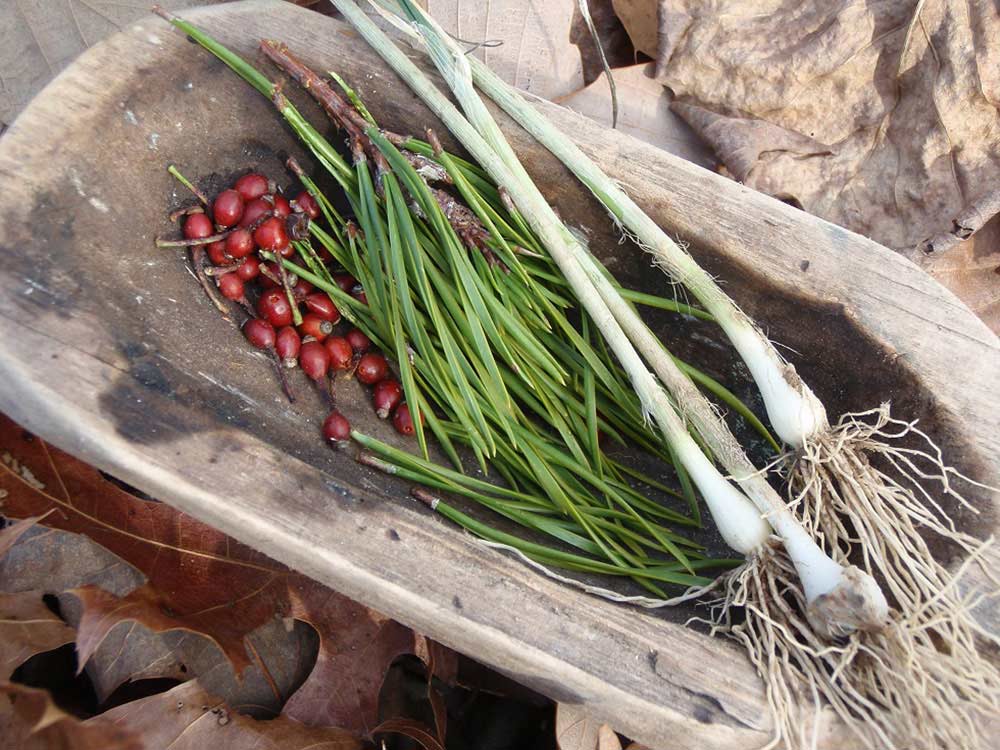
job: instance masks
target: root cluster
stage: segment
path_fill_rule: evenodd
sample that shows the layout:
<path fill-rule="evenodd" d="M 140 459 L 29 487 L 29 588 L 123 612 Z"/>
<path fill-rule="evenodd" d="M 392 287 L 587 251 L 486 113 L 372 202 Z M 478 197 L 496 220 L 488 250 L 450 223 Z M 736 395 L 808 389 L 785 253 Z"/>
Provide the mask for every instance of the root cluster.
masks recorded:
<path fill-rule="evenodd" d="M 964 478 L 943 464 L 939 451 L 915 425 L 893 419 L 887 406 L 847 417 L 799 456 L 790 476 L 793 510 L 834 559 L 846 565 L 850 561 L 876 577 L 894 603 L 890 622 L 880 633 L 857 632 L 835 643 L 821 641 L 805 619 L 806 604 L 794 569 L 778 541 L 725 579 L 722 597 L 711 606 L 710 625 L 742 643 L 763 680 L 776 723 L 775 742 L 794 747 L 813 747 L 820 728 L 816 710 L 826 705 L 860 738 L 864 747 L 928 750 L 981 748 L 984 720 L 1000 711 L 1000 671 L 997 667 L 997 638 L 978 625 L 973 614 L 982 601 L 996 592 L 996 582 L 988 558 L 993 546 L 958 530 L 920 480 L 934 480 L 963 507 L 972 508 L 953 486 Z M 950 542 L 965 561 L 953 573 L 931 553 L 926 535 Z M 962 591 L 962 576 L 975 565 L 983 571 L 990 590 Z M 904 447 L 899 441 L 910 434 L 926 440 L 927 450 Z M 735 608 L 743 609 L 745 617 L 737 619 Z"/>

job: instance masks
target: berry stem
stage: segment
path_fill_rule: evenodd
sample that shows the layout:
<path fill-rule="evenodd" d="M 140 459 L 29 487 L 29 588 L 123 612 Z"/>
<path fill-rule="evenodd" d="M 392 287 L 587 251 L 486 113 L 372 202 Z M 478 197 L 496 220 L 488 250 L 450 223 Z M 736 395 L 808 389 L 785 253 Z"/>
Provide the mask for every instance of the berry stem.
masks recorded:
<path fill-rule="evenodd" d="M 285 368 L 275 349 L 272 346 L 268 351 L 278 377 L 282 389 L 290 403 L 295 403 L 296 399 L 285 374 Z"/>
<path fill-rule="evenodd" d="M 204 270 L 207 276 L 221 276 L 239 269 L 245 263 L 245 258 L 243 258 L 231 265 L 225 266 L 209 267 Z"/>
<path fill-rule="evenodd" d="M 293 292 L 288 273 L 281 262 L 276 263 L 281 284 L 288 298 L 293 318 L 293 323 L 296 327 L 302 324 L 302 316 Z"/>
<path fill-rule="evenodd" d="M 182 217 L 198 213 L 204 213 L 204 209 L 199 205 L 192 206 L 189 206 L 178 208 L 169 215 L 169 220 L 174 223 Z"/>
<path fill-rule="evenodd" d="M 205 256 L 205 250 L 203 246 L 198 245 L 191 248 L 191 265 L 196 278 L 210 300 L 226 321 L 233 322 L 227 307 L 219 297 L 215 285 L 211 283 L 208 277 L 204 266 Z"/>
<path fill-rule="evenodd" d="M 224 232 L 201 238 L 174 240 L 165 240 L 158 238 L 154 241 L 157 247 L 191 247 L 210 244 L 227 238 L 236 229 L 231 229 Z"/>
<path fill-rule="evenodd" d="M 170 174 L 184 186 L 193 193 L 198 200 L 206 207 L 210 206 L 210 202 L 203 192 L 201 192 L 198 188 L 179 172 L 175 165 L 172 164 L 168 166 L 168 173 Z"/>

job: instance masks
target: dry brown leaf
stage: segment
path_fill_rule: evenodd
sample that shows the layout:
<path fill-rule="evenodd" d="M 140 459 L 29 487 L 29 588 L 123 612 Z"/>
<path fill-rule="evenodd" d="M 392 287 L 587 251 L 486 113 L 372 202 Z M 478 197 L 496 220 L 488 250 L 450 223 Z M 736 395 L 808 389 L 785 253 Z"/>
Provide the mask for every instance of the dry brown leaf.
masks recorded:
<path fill-rule="evenodd" d="M 996 333 L 1000 336 L 1000 217 L 995 217 L 972 238 L 938 259 L 928 266 L 929 273 L 953 292 Z"/>
<path fill-rule="evenodd" d="M 707 168 L 712 169 L 717 164 L 714 156 L 688 124 L 670 109 L 671 94 L 653 78 L 653 62 L 614 69 L 614 75 L 618 91 L 619 107 L 618 130 Z M 599 79 L 586 87 L 562 99 L 559 103 L 604 125 L 611 127 L 612 112 L 609 87 L 604 79 Z"/>
<path fill-rule="evenodd" d="M 603 723 L 599 729 L 597 750 L 622 750 L 621 743 L 616 733 L 612 730 L 610 726 Z"/>
<path fill-rule="evenodd" d="M 40 519 L 40 517 L 29 517 L 16 522 L 4 528 L 0 529 L 0 559 L 2 559 L 6 554 L 28 530 L 32 528 Z M 2 509 L 2 497 L 0 497 L 0 509 Z"/>
<path fill-rule="evenodd" d="M 315 663 L 318 646 L 316 632 L 303 622 L 272 619 L 246 636 L 255 654 L 254 662 L 237 678 L 228 659 L 209 639 L 187 631 L 155 633 L 136 621 L 122 622 L 111 630 L 84 667 L 101 704 L 126 681 L 161 678 L 183 681 L 197 676 L 204 688 L 237 709 L 260 719 L 276 716 L 287 699 L 305 680 Z M 138 571 L 84 535 L 39 527 L 33 529 L 0 560 L 0 591 L 19 592 L 41 589 L 54 593 L 89 583 L 123 597 L 146 580 Z M 60 613 L 73 628 L 79 623 L 83 608 L 77 598 L 69 594 L 59 594 Z"/>
<path fill-rule="evenodd" d="M 607 726 L 594 721 L 584 708 L 575 704 L 558 703 L 556 709 L 555 734 L 559 750 L 620 750 L 620 744 L 614 732 Z"/>
<path fill-rule="evenodd" d="M 84 535 L 36 526 L 23 536 L 0 561 L 0 590 L 9 593 L 38 590 L 59 596 L 61 606 L 68 615 L 67 619 L 74 627 L 78 620 L 73 611 L 80 606 L 75 598 L 61 593 L 65 590 L 87 584 L 98 585 L 115 595 L 124 595 L 144 582 L 144 576 L 134 568 Z"/>
<path fill-rule="evenodd" d="M 490 41 L 490 46 L 482 46 L 472 53 L 489 64 L 498 75 L 511 84 L 543 98 L 554 98 L 579 89 L 584 85 L 583 66 L 578 50 L 571 43 L 569 37 L 575 13 L 575 2 L 543 3 L 526 0 L 492 0 L 488 4 L 475 0 L 427 0 L 427 9 L 443 28 L 471 45 Z"/>
<path fill-rule="evenodd" d="M 958 0 L 802 3 L 797 0 L 660 0 L 660 80 L 676 93 L 676 108 L 711 145 L 736 178 L 765 193 L 795 199 L 803 208 L 918 259 L 928 250 L 939 252 L 967 237 L 1000 208 L 1000 45 L 1000 9 L 995 3 Z"/>
<path fill-rule="evenodd" d="M 647 55 L 652 58 L 656 57 L 658 46 L 658 23 L 657 0 L 613 0 L 613 9 L 623 24 L 635 49 Z"/>
<path fill-rule="evenodd" d="M 506 82 L 542 98 L 557 99 L 580 89 L 599 75 L 601 70 L 595 47 L 579 12 L 576 0 L 564 2 L 540 2 L 536 0 L 495 0 L 485 3 L 474 0 L 426 0 L 425 7 L 443 28 L 468 44 L 468 48 L 487 41 L 472 53 L 486 62 Z M 609 0 L 591 0 L 589 8 L 606 54 L 612 67 L 633 62 L 633 53 L 628 38 L 613 12 Z"/>
<path fill-rule="evenodd" d="M 154 631 L 188 630 L 212 639 L 240 671 L 259 658 L 246 636 L 274 618 L 290 617 L 313 625 L 320 637 L 320 649 L 314 669 L 285 706 L 285 713 L 312 725 L 338 726 L 366 735 L 377 723 L 378 694 L 386 670 L 397 656 L 411 652 L 428 661 L 431 647 L 421 635 L 290 570 L 164 504 L 137 498 L 102 477 L 96 470 L 51 447 L 0 417 L 5 462 L 0 467 L 0 488 L 8 492 L 3 510 L 11 516 L 34 515 L 56 509 L 46 521 L 49 526 L 85 534 L 148 576 L 146 583 L 126 593 L 107 591 L 91 584 L 74 590 L 84 607 L 78 626 L 77 645 L 80 662 L 84 664 L 119 623 L 135 620 Z M 435 672 L 447 680 L 450 660 L 438 657 Z"/>
<path fill-rule="evenodd" d="M 83 722 L 65 713 L 55 705 L 46 691 L 17 684 L 0 682 L 0 741 L 3 747 L 19 750 L 143 750 L 145 744 L 133 733 L 101 718 Z"/>
<path fill-rule="evenodd" d="M 100 702 L 104 702 L 122 683 L 143 679 L 166 678 L 182 681 L 196 677 L 204 688 L 240 712 L 258 718 L 272 718 L 279 714 L 288 697 L 304 682 L 315 664 L 318 647 L 316 634 L 308 625 L 295 621 L 287 622 L 275 619 L 254 630 L 246 638 L 257 656 L 251 666 L 238 676 L 221 650 L 207 638 L 185 631 L 155 633 L 138 622 L 123 622 L 111 631 L 85 667 Z M 73 619 L 63 605 L 62 611 L 72 623 Z"/>
<path fill-rule="evenodd" d="M 558 703 L 556 707 L 556 717 L 555 728 L 556 740 L 559 750 L 621 750 L 621 743 L 616 733 L 606 724 L 597 724 L 583 707 L 575 704 Z"/>
<path fill-rule="evenodd" d="M 0 594 L 0 680 L 8 680 L 16 669 L 34 655 L 48 651 L 74 641 L 76 632 L 68 626 L 47 607 L 42 599 L 42 593 L 37 591 L 12 594 Z"/>
<path fill-rule="evenodd" d="M 349 732 L 335 728 L 310 728 L 296 721 L 283 717 L 267 721 L 259 721 L 235 712 L 205 691 L 195 679 L 163 693 L 122 705 L 86 722 L 85 727 L 94 722 L 111 722 L 114 726 L 141 736 L 147 748 L 168 748 L 174 750 L 243 750 L 250 748 L 267 750 L 362 750 L 363 744 Z"/>

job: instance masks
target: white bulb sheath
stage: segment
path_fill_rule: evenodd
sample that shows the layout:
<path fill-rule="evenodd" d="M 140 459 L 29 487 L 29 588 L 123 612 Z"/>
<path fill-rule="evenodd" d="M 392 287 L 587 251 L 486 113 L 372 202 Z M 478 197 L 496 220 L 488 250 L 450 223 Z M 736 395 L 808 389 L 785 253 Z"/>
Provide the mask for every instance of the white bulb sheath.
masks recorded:
<path fill-rule="evenodd" d="M 772 345 L 763 338 L 763 334 L 747 321 L 736 321 L 726 328 L 727 335 L 749 370 L 760 391 L 772 427 L 784 443 L 794 448 L 801 448 L 810 437 L 825 430 L 828 426 L 825 408 L 815 395 L 794 373 L 791 367 L 780 360 Z"/>
<path fill-rule="evenodd" d="M 744 555 L 748 555 L 761 548 L 771 534 L 771 527 L 763 518 L 761 514 L 745 495 L 736 488 L 721 474 L 689 435 L 684 434 L 673 441 L 674 450 L 707 504 L 721 536 L 730 547 Z"/>

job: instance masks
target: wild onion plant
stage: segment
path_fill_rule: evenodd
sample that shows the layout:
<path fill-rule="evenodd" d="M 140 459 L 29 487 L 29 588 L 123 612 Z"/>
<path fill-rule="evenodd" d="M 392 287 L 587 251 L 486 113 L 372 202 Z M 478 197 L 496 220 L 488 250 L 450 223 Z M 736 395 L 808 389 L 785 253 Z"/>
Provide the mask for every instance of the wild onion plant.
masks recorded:
<path fill-rule="evenodd" d="M 974 747 L 978 740 L 977 712 L 995 710 L 1000 702 L 1000 675 L 975 646 L 977 627 L 955 589 L 953 577 L 933 557 L 919 534 L 921 526 L 960 544 L 974 559 L 981 550 L 978 541 L 956 531 L 928 495 L 932 511 L 918 501 L 919 479 L 927 475 L 916 463 L 928 459 L 950 495 L 949 474 L 936 456 L 891 446 L 887 410 L 878 411 L 874 426 L 853 414 L 832 431 L 821 403 L 761 333 L 700 267 L 561 134 L 483 65 L 467 58 L 436 24 L 408 0 L 400 0 L 398 26 L 420 40 L 464 110 L 467 121 L 351 0 L 332 2 L 440 118 L 512 199 L 539 236 L 626 370 L 642 402 L 701 489 L 720 529 L 735 549 L 748 554 L 748 564 L 727 578 L 726 597 L 714 620 L 745 643 L 766 684 L 782 738 L 795 742 L 797 722 L 791 685 L 805 686 L 805 699 L 822 694 L 841 718 L 868 741 L 886 747 Z M 716 317 L 756 378 L 775 429 L 785 442 L 800 451 L 793 474 L 798 513 L 806 520 L 805 528 L 747 459 L 723 422 L 677 367 L 592 258 L 560 224 L 530 181 L 471 85 L 474 74 L 479 85 L 568 165 L 604 204 L 618 224 L 631 234 Z M 659 400 L 661 383 L 704 443 L 770 523 L 785 548 L 778 551 L 761 536 L 748 550 L 747 540 L 727 534 L 730 519 L 741 505 L 730 484 L 709 482 L 674 423 L 678 416 Z M 874 467 L 866 454 L 877 454 L 901 471 L 901 481 Z M 748 608 L 746 623 L 730 626 L 731 605 Z M 888 602 L 871 573 L 883 577 L 897 609 L 889 616 Z M 862 569 L 847 564 L 852 544 L 859 544 Z M 659 379 L 659 385 L 645 369 L 642 357 Z M 916 428 L 898 423 L 904 435 Z"/>

